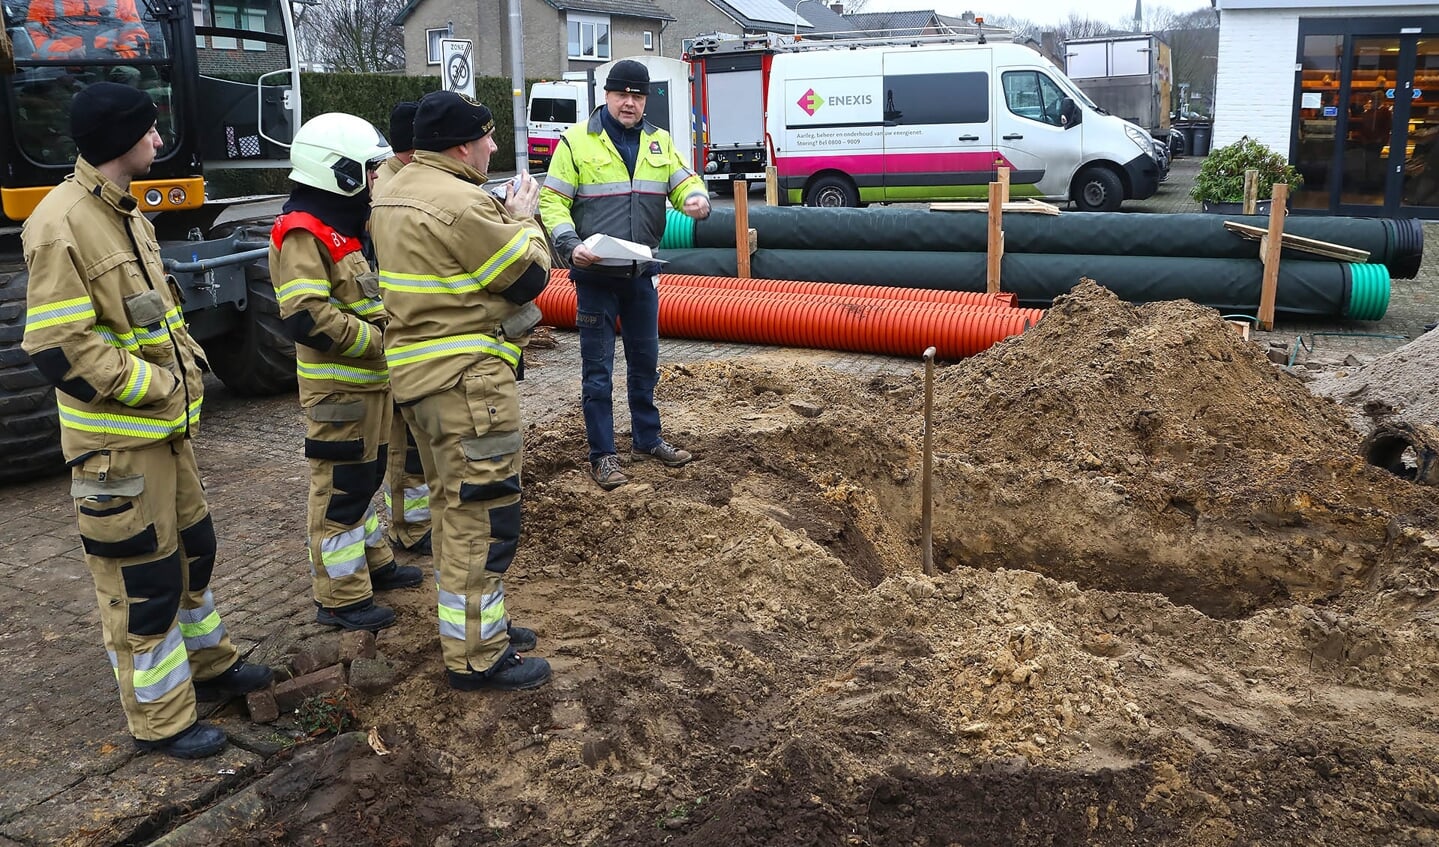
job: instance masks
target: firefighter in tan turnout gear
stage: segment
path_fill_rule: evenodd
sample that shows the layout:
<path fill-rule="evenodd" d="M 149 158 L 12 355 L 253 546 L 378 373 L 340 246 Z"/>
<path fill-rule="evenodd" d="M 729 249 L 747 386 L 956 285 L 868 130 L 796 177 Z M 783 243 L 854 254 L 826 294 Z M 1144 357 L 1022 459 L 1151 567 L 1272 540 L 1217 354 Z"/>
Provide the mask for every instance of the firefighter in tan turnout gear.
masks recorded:
<path fill-rule="evenodd" d="M 432 549 L 429 492 L 417 443 L 401 414 L 395 409 L 389 439 L 390 449 L 384 489 L 386 504 L 390 512 L 389 539 L 391 544 L 420 555 L 431 555 Z M 389 124 L 389 140 L 396 154 L 384 162 L 377 171 L 371 193 L 374 198 L 382 193 L 387 182 L 412 160 L 413 152 L 413 121 L 419 103 L 412 101 L 402 101 L 392 108 Z"/>
<path fill-rule="evenodd" d="M 522 347 L 540 316 L 532 301 L 548 283 L 549 255 L 542 231 L 533 217 L 537 205 L 538 183 L 526 176 L 503 202 L 482 188 L 494 149 L 492 115 L 486 107 L 455 92 L 434 92 L 422 98 L 414 122 L 415 155 L 375 201 L 372 224 L 385 304 L 391 319 L 384 341 L 394 395 L 419 444 L 430 488 L 433 548 L 437 571 L 440 644 L 450 686 L 464 690 L 533 688 L 550 679 L 546 660 L 519 656 L 536 645 L 535 632 L 509 623 L 502 577 L 512 562 L 521 533 L 521 481 L 522 437 L 516 378 Z"/>
<path fill-rule="evenodd" d="M 29 277 L 24 347 L 41 373 L 55 384 L 63 453 L 72 471 L 72 489 L 85 559 L 94 581 L 104 639 L 131 733 L 139 747 L 183 758 L 199 758 L 219 752 L 227 742 L 222 730 L 197 720 L 196 700 L 234 697 L 269 685 L 271 669 L 243 662 L 229 638 L 209 589 L 218 546 L 190 440 L 197 430 L 201 410 L 203 351 L 188 333 L 175 294 L 167 284 L 154 231 L 127 190 L 133 178 L 147 174 L 161 146 L 156 107 L 148 95 L 128 86 L 101 82 L 79 92 L 71 110 L 72 133 L 80 154 L 74 174 L 48 194 L 25 224 L 23 242 Z"/>
<path fill-rule="evenodd" d="M 418 568 L 399 565 L 385 539 L 372 501 L 384 477 L 392 412 L 383 347 L 386 313 L 379 297 L 378 281 L 361 249 L 370 207 L 369 188 L 375 171 L 391 153 L 388 143 L 370 123 L 351 115 L 330 112 L 313 118 L 298 129 L 291 148 L 291 179 L 296 185 L 272 229 L 269 264 L 287 334 L 295 341 L 300 402 L 308 426 L 304 447 L 311 473 L 308 502 L 308 552 L 318 623 L 354 630 L 377 631 L 395 622 L 394 610 L 374 603 L 373 591 L 418 586 L 424 579 Z"/>

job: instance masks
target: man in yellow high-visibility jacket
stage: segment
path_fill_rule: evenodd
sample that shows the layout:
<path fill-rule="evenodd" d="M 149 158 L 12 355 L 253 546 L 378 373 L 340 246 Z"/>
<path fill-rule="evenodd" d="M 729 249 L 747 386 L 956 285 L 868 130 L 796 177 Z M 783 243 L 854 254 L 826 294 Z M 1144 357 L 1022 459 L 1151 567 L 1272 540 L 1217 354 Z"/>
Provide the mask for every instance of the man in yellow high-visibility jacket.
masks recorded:
<path fill-rule="evenodd" d="M 627 366 L 627 392 L 631 416 L 632 460 L 655 459 L 672 468 L 687 464 L 693 456 L 663 440 L 654 392 L 658 377 L 658 264 L 638 262 L 617 266 L 605 264 L 581 242 L 597 232 L 657 248 L 664 231 L 666 201 L 693 218 L 707 218 L 711 205 L 703 181 L 682 161 L 668 133 L 643 119 L 649 84 L 648 70 L 636 60 L 621 60 L 614 65 L 605 83 L 606 101 L 585 123 L 577 124 L 561 135 L 540 198 L 540 214 L 559 252 L 568 258 L 577 293 L 577 316 L 582 358 L 582 402 L 593 478 L 606 491 L 627 483 L 616 452 L 612 406 L 613 357 L 618 318 Z"/>

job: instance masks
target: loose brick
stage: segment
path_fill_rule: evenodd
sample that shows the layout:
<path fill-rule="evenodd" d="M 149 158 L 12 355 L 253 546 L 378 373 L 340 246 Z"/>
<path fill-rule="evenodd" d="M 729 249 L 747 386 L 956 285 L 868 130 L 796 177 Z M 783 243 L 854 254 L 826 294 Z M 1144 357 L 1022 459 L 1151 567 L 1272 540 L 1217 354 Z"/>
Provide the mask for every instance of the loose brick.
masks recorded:
<path fill-rule="evenodd" d="M 344 687 L 347 681 L 344 665 L 336 664 L 326 668 L 276 685 L 274 689 L 274 696 L 280 712 L 291 712 L 307 698 Z"/>
<path fill-rule="evenodd" d="M 339 661 L 346 665 L 350 665 L 357 658 L 373 659 L 376 655 L 376 641 L 374 633 L 367 631 L 347 631 L 340 634 L 339 653 Z"/>
<path fill-rule="evenodd" d="M 259 723 L 271 723 L 279 718 L 279 707 L 272 687 L 246 694 L 246 706 L 252 722 Z"/>
<path fill-rule="evenodd" d="M 350 668 L 350 679 L 352 687 L 367 694 L 378 694 L 393 686 L 397 673 L 395 667 L 383 656 L 373 657 L 357 657 Z"/>

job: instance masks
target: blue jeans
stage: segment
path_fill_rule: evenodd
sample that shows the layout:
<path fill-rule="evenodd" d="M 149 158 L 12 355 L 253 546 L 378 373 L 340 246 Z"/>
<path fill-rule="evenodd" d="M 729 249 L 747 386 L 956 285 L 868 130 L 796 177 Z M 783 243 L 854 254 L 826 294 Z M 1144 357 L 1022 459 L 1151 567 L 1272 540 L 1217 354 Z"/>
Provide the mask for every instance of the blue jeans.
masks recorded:
<path fill-rule="evenodd" d="M 658 297 L 652 271 L 631 278 L 608 276 L 573 268 L 570 273 L 577 292 L 577 316 L 582 366 L 582 404 L 591 464 L 606 454 L 616 454 L 613 417 L 612 388 L 617 318 L 626 361 L 627 395 L 631 416 L 632 444 L 636 449 L 649 450 L 661 442 L 660 416 L 653 397 L 658 378 Z"/>

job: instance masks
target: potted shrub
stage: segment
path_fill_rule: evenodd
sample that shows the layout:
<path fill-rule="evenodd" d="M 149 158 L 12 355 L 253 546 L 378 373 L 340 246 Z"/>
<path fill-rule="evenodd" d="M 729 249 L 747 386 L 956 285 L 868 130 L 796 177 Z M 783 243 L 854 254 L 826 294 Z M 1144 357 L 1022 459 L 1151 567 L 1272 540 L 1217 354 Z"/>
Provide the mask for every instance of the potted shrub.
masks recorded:
<path fill-rule="evenodd" d="M 1243 213 L 1245 171 L 1252 169 L 1258 172 L 1257 213 L 1268 214 L 1274 183 L 1286 182 L 1292 190 L 1302 185 L 1302 177 L 1286 158 L 1260 142 L 1245 136 L 1234 143 L 1212 150 L 1201 165 L 1191 192 L 1193 198 L 1201 202 L 1204 211 L 1231 214 Z"/>

